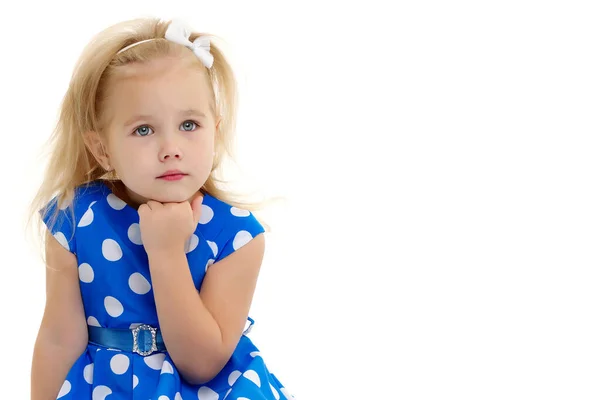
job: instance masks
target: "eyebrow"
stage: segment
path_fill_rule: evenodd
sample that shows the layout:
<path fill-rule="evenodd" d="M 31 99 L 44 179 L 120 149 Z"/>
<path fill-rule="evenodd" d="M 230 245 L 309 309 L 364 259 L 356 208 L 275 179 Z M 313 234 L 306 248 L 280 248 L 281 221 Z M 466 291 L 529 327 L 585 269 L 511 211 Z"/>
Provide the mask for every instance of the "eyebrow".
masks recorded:
<path fill-rule="evenodd" d="M 206 118 L 206 115 L 202 112 L 198 110 L 194 109 L 188 109 L 181 112 L 180 113 L 181 117 L 197 116 L 202 118 Z M 141 115 L 136 115 L 131 118 L 124 123 L 124 126 L 128 126 L 139 120 L 147 120 L 152 118 L 152 116 L 150 115 L 145 115 L 139 114 Z"/>

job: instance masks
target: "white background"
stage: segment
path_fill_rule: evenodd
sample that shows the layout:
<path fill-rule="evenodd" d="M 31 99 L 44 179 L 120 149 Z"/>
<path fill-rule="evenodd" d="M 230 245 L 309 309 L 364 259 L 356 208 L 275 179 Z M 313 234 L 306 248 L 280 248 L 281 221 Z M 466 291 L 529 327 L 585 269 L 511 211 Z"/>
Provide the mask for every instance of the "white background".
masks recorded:
<path fill-rule="evenodd" d="M 600 203 L 599 194 L 600 14 L 591 1 L 485 1 L 353 2 L 107 1 L 95 2 L 17 2 L 0 6 L 0 56 L 1 178 L 0 357 L 2 398 L 28 399 L 31 355 L 44 304 L 44 268 L 23 230 L 25 208 L 41 178 L 40 147 L 50 133 L 75 60 L 91 36 L 109 24 L 136 16 L 183 17 L 199 30 L 217 33 L 228 41 L 240 82 L 239 153 L 244 172 L 268 194 L 285 196 L 288 202 L 268 213 L 272 233 L 251 313 L 258 323 L 250 336 L 264 355 L 268 366 L 298 399 L 597 399 L 600 395 L 599 275 Z"/>

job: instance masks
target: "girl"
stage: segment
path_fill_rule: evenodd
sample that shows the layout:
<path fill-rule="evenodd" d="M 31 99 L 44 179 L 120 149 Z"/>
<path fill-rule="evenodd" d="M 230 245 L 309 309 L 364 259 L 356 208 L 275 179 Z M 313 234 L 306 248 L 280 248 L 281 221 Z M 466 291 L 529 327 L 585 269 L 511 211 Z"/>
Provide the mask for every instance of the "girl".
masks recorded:
<path fill-rule="evenodd" d="M 46 177 L 33 204 L 47 227 L 45 250 L 47 269 L 46 306 L 34 350 L 32 366 L 32 399 L 150 399 L 157 400 L 206 399 L 283 399 L 292 397 L 268 368 L 244 329 L 250 307 L 264 251 L 264 228 L 247 206 L 234 201 L 218 184 L 217 173 L 225 155 L 230 154 L 235 118 L 235 83 L 232 71 L 222 52 L 211 43 L 210 36 L 194 33 L 180 21 L 166 22 L 156 19 L 140 19 L 114 25 L 97 35 L 82 53 L 63 102 Z"/>

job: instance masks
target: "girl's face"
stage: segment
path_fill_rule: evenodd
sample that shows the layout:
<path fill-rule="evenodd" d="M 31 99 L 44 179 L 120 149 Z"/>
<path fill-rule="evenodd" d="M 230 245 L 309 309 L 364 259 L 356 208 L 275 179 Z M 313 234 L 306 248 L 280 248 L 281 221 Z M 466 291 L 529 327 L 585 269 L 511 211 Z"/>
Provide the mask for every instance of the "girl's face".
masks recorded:
<path fill-rule="evenodd" d="M 108 162 L 125 186 L 130 200 L 138 204 L 153 200 L 161 202 L 181 202 L 191 199 L 206 181 L 211 171 L 213 161 L 214 141 L 217 123 L 211 108 L 211 93 L 207 75 L 197 64 L 181 58 L 164 58 L 141 64 L 134 64 L 123 67 L 122 73 L 112 81 L 109 94 L 107 114 L 110 118 L 107 135 Z"/>

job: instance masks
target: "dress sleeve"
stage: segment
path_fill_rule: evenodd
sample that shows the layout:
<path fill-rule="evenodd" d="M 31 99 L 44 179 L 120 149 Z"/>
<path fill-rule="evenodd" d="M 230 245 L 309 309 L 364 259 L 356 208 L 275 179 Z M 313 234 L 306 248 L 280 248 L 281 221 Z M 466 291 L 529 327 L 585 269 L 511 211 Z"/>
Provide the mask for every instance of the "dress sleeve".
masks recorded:
<path fill-rule="evenodd" d="M 245 245 L 258 235 L 266 231 L 253 213 L 232 206 L 230 210 L 231 215 L 221 232 L 218 236 L 216 242 L 218 251 L 215 262 L 218 262 Z"/>
<path fill-rule="evenodd" d="M 43 207 L 40 211 L 41 218 L 48 229 L 58 242 L 66 249 L 76 255 L 75 227 L 74 222 L 74 205 L 64 208 L 58 208 L 57 199 L 55 196 L 45 207 Z"/>

